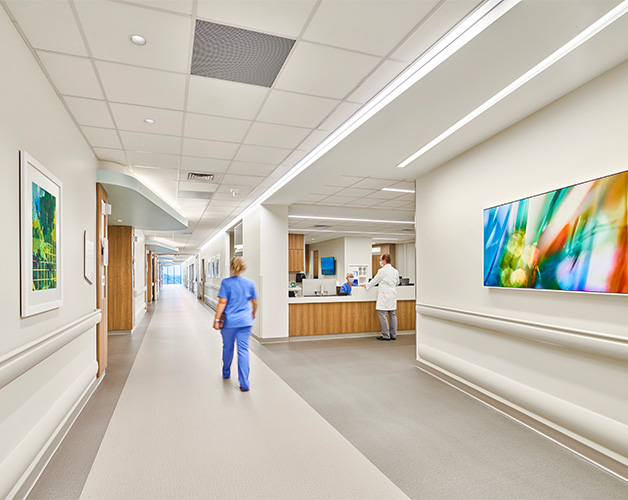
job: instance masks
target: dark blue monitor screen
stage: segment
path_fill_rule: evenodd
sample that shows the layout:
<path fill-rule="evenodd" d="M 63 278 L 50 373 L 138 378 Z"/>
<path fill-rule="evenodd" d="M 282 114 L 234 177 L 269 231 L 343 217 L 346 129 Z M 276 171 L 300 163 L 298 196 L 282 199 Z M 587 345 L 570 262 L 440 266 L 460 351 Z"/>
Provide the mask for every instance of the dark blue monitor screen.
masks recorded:
<path fill-rule="evenodd" d="M 335 261 L 334 257 L 323 257 L 325 258 L 321 258 L 321 274 L 324 275 L 335 275 Z"/>

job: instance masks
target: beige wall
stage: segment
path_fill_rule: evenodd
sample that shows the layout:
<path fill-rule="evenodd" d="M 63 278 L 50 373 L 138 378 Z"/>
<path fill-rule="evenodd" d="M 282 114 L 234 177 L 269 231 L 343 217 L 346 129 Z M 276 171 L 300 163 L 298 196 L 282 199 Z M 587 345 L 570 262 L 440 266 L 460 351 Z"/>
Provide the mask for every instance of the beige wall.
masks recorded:
<path fill-rule="evenodd" d="M 4 219 L 4 243 L 0 247 L 0 260 L 3 264 L 3 283 L 0 293 L 0 314 L 3 322 L 0 334 L 0 490 L 0 499 L 12 495 L 11 491 L 21 483 L 43 449 L 95 378 L 96 370 L 95 324 L 98 316 L 95 312 L 96 285 L 87 283 L 83 275 L 83 233 L 87 229 L 95 240 L 95 210 L 96 159 L 4 11 L 0 7 L 0 67 L 4 68 L 0 84 L 0 183 L 3 187 L 0 203 Z M 63 182 L 62 207 L 63 307 L 22 319 L 20 315 L 19 175 L 18 156 L 19 150 L 25 150 Z"/>
<path fill-rule="evenodd" d="M 627 169 L 626 110 L 628 106 L 628 63 L 623 64 L 458 158 L 417 179 L 417 241 L 417 297 L 420 313 L 417 336 L 418 358 L 465 381 L 617 460 L 628 464 L 628 400 L 624 383 L 628 378 L 628 329 L 626 321 L 627 296 L 528 290 L 483 288 L 483 209 Z"/>

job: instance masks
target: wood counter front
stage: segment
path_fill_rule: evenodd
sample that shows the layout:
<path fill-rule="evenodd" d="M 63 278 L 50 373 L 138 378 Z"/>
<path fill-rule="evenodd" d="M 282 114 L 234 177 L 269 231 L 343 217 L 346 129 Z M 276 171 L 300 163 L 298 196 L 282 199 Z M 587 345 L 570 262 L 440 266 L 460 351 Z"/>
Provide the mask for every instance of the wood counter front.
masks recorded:
<path fill-rule="evenodd" d="M 352 302 L 348 301 L 329 302 L 295 303 L 289 303 L 289 337 L 298 336 L 369 332 L 379 332 L 381 328 L 377 312 L 375 308 L 375 301 Z M 414 330 L 416 326 L 415 300 L 397 300 L 397 330 Z"/>

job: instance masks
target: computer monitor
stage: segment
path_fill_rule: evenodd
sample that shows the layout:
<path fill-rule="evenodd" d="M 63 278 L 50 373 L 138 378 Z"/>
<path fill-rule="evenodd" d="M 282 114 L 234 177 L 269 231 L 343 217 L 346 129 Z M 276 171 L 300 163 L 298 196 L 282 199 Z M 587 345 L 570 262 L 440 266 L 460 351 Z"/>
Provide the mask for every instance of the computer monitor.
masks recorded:
<path fill-rule="evenodd" d="M 296 283 L 302 283 L 303 279 L 305 279 L 305 274 L 303 273 L 297 273 L 295 279 Z"/>

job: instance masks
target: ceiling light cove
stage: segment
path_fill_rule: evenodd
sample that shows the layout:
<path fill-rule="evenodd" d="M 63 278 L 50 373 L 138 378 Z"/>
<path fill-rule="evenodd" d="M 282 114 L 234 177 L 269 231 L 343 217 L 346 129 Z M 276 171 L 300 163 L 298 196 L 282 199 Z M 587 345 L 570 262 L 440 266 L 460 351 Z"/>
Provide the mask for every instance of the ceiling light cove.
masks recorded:
<path fill-rule="evenodd" d="M 385 220 L 371 219 L 351 218 L 329 217 L 316 216 L 298 215 L 288 215 L 289 218 L 314 219 L 329 220 L 349 221 L 358 222 L 379 222 L 397 224 L 415 224 L 414 221 Z"/>
<path fill-rule="evenodd" d="M 392 188 L 383 188 L 380 190 L 385 191 L 393 192 L 410 193 L 415 193 L 415 190 L 406 189 Z"/>
<path fill-rule="evenodd" d="M 404 168 L 480 115 L 527 83 L 607 27 L 628 12 L 628 0 L 625 0 L 613 9 L 539 63 L 496 94 L 417 151 L 397 166 L 399 168 Z"/>
<path fill-rule="evenodd" d="M 136 35 L 131 35 L 130 38 L 131 42 L 135 44 L 135 45 L 142 46 L 146 44 L 147 43 L 145 38 L 140 35 L 134 34 Z"/>

